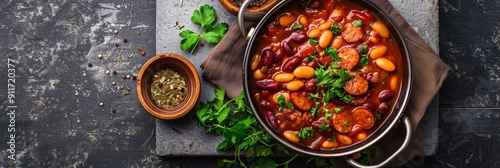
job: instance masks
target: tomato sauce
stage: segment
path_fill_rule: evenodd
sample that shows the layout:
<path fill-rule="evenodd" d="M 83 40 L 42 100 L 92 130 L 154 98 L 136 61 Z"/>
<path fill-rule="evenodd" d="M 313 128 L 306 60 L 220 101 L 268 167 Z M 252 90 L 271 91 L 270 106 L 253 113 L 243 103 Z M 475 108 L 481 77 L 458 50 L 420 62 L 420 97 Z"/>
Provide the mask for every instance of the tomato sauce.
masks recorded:
<path fill-rule="evenodd" d="M 396 42 L 384 23 L 374 14 L 365 8 L 351 1 L 342 0 L 338 1 L 316 1 L 312 4 L 297 4 L 283 11 L 265 26 L 251 63 L 252 81 L 254 89 L 254 97 L 263 116 L 266 116 L 267 122 L 286 138 L 291 141 L 313 149 L 331 150 L 337 148 L 350 145 L 365 139 L 374 132 L 391 110 L 400 91 L 403 72 L 401 55 Z"/>

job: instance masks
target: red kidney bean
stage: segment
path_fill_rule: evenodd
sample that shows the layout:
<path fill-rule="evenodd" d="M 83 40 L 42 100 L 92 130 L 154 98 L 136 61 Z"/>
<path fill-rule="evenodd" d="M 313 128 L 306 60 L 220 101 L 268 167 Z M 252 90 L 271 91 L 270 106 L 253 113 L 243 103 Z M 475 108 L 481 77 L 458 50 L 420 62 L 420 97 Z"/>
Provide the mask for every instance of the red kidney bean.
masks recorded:
<path fill-rule="evenodd" d="M 384 101 L 388 100 L 392 98 L 394 94 L 394 92 L 390 90 L 383 90 L 379 93 L 378 97 L 380 101 Z"/>
<path fill-rule="evenodd" d="M 312 61 L 306 64 L 306 65 L 311 67 L 315 69 L 318 67 L 318 62 L 316 61 Z"/>
<path fill-rule="evenodd" d="M 374 76 L 373 73 L 368 73 L 365 77 L 368 82 L 372 83 L 372 80 Z"/>
<path fill-rule="evenodd" d="M 305 90 L 309 92 L 312 92 L 316 90 L 318 81 L 317 80 L 316 78 L 313 78 L 309 80 L 305 83 Z"/>
<path fill-rule="evenodd" d="M 389 112 L 389 104 L 387 102 L 383 102 L 379 105 L 378 110 L 378 111 L 382 113 L 382 114 L 387 112 L 388 110 Z"/>
<path fill-rule="evenodd" d="M 307 40 L 308 38 L 306 34 L 302 33 L 294 33 L 291 35 L 291 39 L 297 42 L 303 42 Z"/>
<path fill-rule="evenodd" d="M 278 82 L 273 81 L 275 80 L 269 79 L 264 79 L 262 80 L 256 81 L 256 87 L 260 89 L 269 90 L 277 90 L 279 87 Z"/>
<path fill-rule="evenodd" d="M 283 64 L 281 68 L 282 70 L 282 71 L 290 73 L 299 65 L 300 65 L 302 61 L 300 57 L 298 56 L 295 56 L 288 58 Z"/>
<path fill-rule="evenodd" d="M 269 123 L 270 123 L 270 125 L 274 127 L 275 128 L 277 128 L 278 127 L 275 116 L 274 115 L 271 111 L 267 111 L 266 115 Z"/>
<path fill-rule="evenodd" d="M 263 108 L 263 109 L 268 111 L 272 111 L 274 110 L 274 106 L 269 102 L 265 100 L 263 100 L 260 104 L 261 108 Z"/>
<path fill-rule="evenodd" d="M 369 102 L 367 102 L 362 105 L 370 110 L 374 111 L 375 110 L 375 106 L 371 103 Z"/>
<path fill-rule="evenodd" d="M 362 129 L 361 125 L 357 124 L 355 124 L 352 128 L 350 134 L 349 132 L 348 136 L 352 136 L 357 134 L 362 131 Z"/>
<path fill-rule="evenodd" d="M 373 22 L 373 16 L 366 10 L 360 11 L 354 10 L 353 12 L 352 10 L 352 14 L 361 20 L 365 24 L 371 24 L 369 23 Z"/>
<path fill-rule="evenodd" d="M 273 60 L 274 62 L 278 62 L 278 63 L 282 60 L 283 56 L 283 52 L 282 49 L 279 49 L 274 53 L 273 58 L 274 56 Z"/>
<path fill-rule="evenodd" d="M 293 56 L 295 53 L 290 45 L 287 41 L 283 41 L 282 43 L 282 47 L 286 55 L 287 54 L 289 56 Z"/>
<path fill-rule="evenodd" d="M 273 60 L 273 54 L 271 50 L 269 49 L 265 49 L 262 53 L 261 59 L 262 61 L 262 65 L 265 66 L 270 66 Z"/>

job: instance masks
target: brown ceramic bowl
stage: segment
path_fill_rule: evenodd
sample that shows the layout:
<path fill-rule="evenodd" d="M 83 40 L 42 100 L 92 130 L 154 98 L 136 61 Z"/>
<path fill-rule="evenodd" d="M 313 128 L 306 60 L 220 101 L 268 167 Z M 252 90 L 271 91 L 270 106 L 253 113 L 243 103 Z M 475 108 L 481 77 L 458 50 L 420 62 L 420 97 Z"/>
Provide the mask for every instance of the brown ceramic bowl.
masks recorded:
<path fill-rule="evenodd" d="M 247 8 L 247 12 L 264 12 L 270 10 L 273 6 L 279 2 L 278 0 L 268 0 L 265 4 L 259 7 L 249 7 Z M 239 6 L 235 4 L 230 0 L 219 0 L 219 1 L 223 6 L 223 7 L 231 13 L 234 14 L 238 14 L 240 6 Z"/>
<path fill-rule="evenodd" d="M 141 104 L 147 112 L 157 118 L 167 120 L 171 120 L 179 118 L 183 116 L 192 110 L 198 100 L 200 92 L 200 81 L 198 73 L 190 61 L 179 55 L 171 53 L 167 53 L 161 54 L 155 56 L 146 62 L 141 69 L 136 82 L 137 95 Z M 152 99 L 151 92 L 151 85 L 154 75 L 159 71 L 165 69 L 170 69 L 177 72 L 185 78 L 188 90 L 186 97 L 179 105 L 171 108 L 161 108 L 157 106 Z"/>

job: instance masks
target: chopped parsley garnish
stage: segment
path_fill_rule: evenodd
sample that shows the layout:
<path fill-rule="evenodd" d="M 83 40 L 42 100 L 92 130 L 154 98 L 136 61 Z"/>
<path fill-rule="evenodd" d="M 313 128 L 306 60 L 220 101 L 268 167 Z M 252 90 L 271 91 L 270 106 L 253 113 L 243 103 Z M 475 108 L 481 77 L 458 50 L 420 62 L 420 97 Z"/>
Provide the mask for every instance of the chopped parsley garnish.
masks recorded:
<path fill-rule="evenodd" d="M 320 65 L 318 66 L 320 67 L 315 70 L 315 75 L 318 80 L 318 86 L 322 85 L 326 87 L 325 88 L 326 92 L 321 92 L 322 96 L 322 100 L 323 102 L 327 102 L 331 100 L 331 99 L 335 97 L 339 97 L 341 101 L 348 103 L 350 102 L 355 98 L 344 91 L 343 87 L 346 82 L 350 77 L 349 73 L 350 72 L 343 69 L 339 69 L 338 71 L 334 71 L 330 69 L 325 71 L 324 66 Z"/>
<path fill-rule="evenodd" d="M 292 27 L 293 30 L 302 29 L 304 26 L 301 24 L 294 24 Z"/>
<path fill-rule="evenodd" d="M 330 30 L 331 30 L 333 34 L 336 34 L 340 33 L 340 28 L 338 24 L 335 23 L 331 25 Z"/>
<path fill-rule="evenodd" d="M 349 122 L 345 121 L 344 124 L 345 126 L 349 127 L 350 126 Z"/>
<path fill-rule="evenodd" d="M 368 54 L 362 54 L 361 57 L 361 62 L 359 62 L 363 65 L 367 65 L 369 63 L 369 59 Z"/>
<path fill-rule="evenodd" d="M 311 62 L 312 61 L 317 57 L 314 55 L 308 55 L 307 57 L 307 61 Z"/>
<path fill-rule="evenodd" d="M 296 137 L 303 139 L 310 138 L 312 138 L 314 135 L 314 129 L 313 131 L 312 127 L 304 127 L 306 128 L 302 128 L 296 135 Z"/>
<path fill-rule="evenodd" d="M 358 162 L 365 165 L 372 165 L 371 157 L 373 156 L 377 156 L 378 155 L 378 151 L 376 147 L 377 146 L 372 146 L 366 149 L 361 152 L 361 157 L 355 160 Z"/>
<path fill-rule="evenodd" d="M 290 101 L 286 101 L 285 103 L 285 96 L 282 94 L 281 93 L 279 97 L 278 95 L 278 103 L 280 107 L 279 106 L 279 111 L 282 111 L 282 108 L 285 107 L 290 108 L 288 109 L 294 110 L 294 108 L 291 102 Z"/>
<path fill-rule="evenodd" d="M 375 120 L 376 122 L 382 120 L 382 118 L 381 114 L 376 114 L 375 116 Z"/>
<path fill-rule="evenodd" d="M 327 124 L 328 125 L 322 124 L 318 127 L 318 131 L 321 132 L 323 132 L 328 131 L 326 132 L 331 132 L 331 126 Z"/>
<path fill-rule="evenodd" d="M 340 59 L 342 58 L 338 57 L 337 53 L 338 53 L 337 49 L 335 49 L 331 47 L 326 47 L 324 51 L 326 55 L 328 55 L 331 59 L 332 60 L 337 62 L 342 60 Z"/>
<path fill-rule="evenodd" d="M 310 38 L 309 42 L 311 45 L 315 45 L 319 43 L 318 40 L 319 39 L 313 39 L 315 38 L 311 39 Z"/>
<path fill-rule="evenodd" d="M 324 113 L 324 119 L 327 120 L 331 119 L 333 116 L 334 115 L 328 112 L 330 111 L 326 108 L 323 109 Z"/>
<path fill-rule="evenodd" d="M 318 112 L 318 108 L 320 104 L 320 102 L 316 102 L 314 107 L 310 109 L 310 112 L 312 116 L 316 116 Z"/>
<path fill-rule="evenodd" d="M 320 98 L 319 93 L 313 94 L 314 93 L 309 93 L 308 96 L 309 99 L 313 99 Z"/>
<path fill-rule="evenodd" d="M 335 108 L 334 109 L 335 113 L 339 113 L 341 109 L 342 108 L 337 108 L 339 107 Z"/>
<path fill-rule="evenodd" d="M 366 45 L 362 45 L 359 50 L 360 53 L 366 53 L 367 52 L 368 46 Z"/>
<path fill-rule="evenodd" d="M 363 26 L 363 24 L 362 20 L 358 19 L 356 19 L 353 23 L 354 26 L 359 27 Z"/>

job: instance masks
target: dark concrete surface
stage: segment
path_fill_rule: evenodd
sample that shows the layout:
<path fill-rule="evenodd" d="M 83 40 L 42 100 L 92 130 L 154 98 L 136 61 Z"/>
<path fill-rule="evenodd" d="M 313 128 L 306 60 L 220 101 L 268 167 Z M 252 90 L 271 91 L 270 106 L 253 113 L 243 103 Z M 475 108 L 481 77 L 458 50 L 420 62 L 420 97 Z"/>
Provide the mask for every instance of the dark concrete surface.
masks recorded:
<path fill-rule="evenodd" d="M 0 105 L 0 165 L 7 167 L 216 167 L 216 157 L 160 157 L 155 155 L 155 119 L 146 114 L 136 99 L 133 79 L 122 79 L 123 75 L 133 75 L 139 72 L 140 66 L 155 52 L 155 1 L 104 0 L 98 2 L 90 0 L 81 1 L 75 0 L 8 0 L 0 2 Z M 496 0 L 455 1 L 439 0 L 440 16 L 439 49 L 441 58 L 453 69 L 453 74 L 446 80 L 440 92 L 439 142 L 437 152 L 434 156 L 419 158 L 409 162 L 405 167 L 499 167 L 500 117 L 500 69 L 499 65 L 500 35 L 500 2 Z M 11 140 L 15 141 L 15 161 L 9 160 Z M 106 75 L 106 70 L 117 70 L 117 75 Z M 137 46 L 142 46 L 147 55 L 141 56 Z M 133 90 L 127 95 L 123 95 L 129 86 Z M 304 158 L 293 165 L 303 165 Z M 15 116 L 7 114 L 15 109 Z M 122 38 L 127 38 L 129 42 L 123 43 Z M 114 42 L 119 42 L 119 47 L 115 47 Z M 115 36 L 114 30 L 120 31 Z M 98 59 L 99 53 L 104 58 Z M 118 83 L 113 87 L 112 82 Z M 13 127 L 15 131 L 9 132 Z"/>

